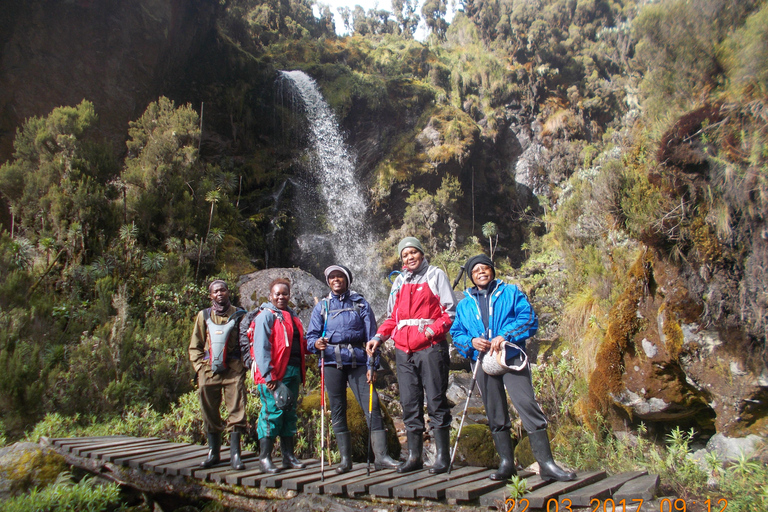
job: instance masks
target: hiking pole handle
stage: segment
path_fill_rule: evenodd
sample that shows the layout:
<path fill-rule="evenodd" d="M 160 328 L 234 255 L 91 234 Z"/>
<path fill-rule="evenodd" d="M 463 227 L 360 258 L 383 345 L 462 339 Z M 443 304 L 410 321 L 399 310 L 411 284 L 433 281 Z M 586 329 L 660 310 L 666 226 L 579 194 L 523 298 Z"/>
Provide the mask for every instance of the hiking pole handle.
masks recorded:
<path fill-rule="evenodd" d="M 453 283 L 452 288 L 453 290 L 456 287 L 464 273 L 465 269 L 465 267 L 461 265 L 459 273 Z"/>

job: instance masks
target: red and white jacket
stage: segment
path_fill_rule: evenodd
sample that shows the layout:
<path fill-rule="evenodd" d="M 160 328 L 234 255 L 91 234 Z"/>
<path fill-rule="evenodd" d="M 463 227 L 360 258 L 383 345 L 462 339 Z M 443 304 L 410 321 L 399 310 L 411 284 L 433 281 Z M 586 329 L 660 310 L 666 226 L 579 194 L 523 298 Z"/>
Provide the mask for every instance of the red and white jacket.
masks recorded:
<path fill-rule="evenodd" d="M 444 340 L 450 329 L 456 310 L 456 302 L 447 275 L 439 267 L 430 266 L 425 258 L 418 269 L 413 272 L 405 270 L 397 278 L 393 284 L 387 307 L 387 318 L 378 329 L 377 334 L 383 341 L 391 337 L 394 341 L 395 347 L 409 353 L 420 351 Z M 426 334 L 429 330 L 433 335 L 431 339 L 427 339 Z"/>
<path fill-rule="evenodd" d="M 306 341 L 303 326 L 297 315 L 292 315 L 292 311 L 276 309 L 270 302 L 262 305 L 259 312 L 250 324 L 247 334 L 250 342 L 249 357 L 244 358 L 245 365 L 251 369 L 255 384 L 264 384 L 271 381 L 281 381 L 287 369 L 291 351 L 291 344 L 294 334 L 294 327 L 298 329 L 301 352 L 301 379 L 304 383 L 305 370 Z"/>

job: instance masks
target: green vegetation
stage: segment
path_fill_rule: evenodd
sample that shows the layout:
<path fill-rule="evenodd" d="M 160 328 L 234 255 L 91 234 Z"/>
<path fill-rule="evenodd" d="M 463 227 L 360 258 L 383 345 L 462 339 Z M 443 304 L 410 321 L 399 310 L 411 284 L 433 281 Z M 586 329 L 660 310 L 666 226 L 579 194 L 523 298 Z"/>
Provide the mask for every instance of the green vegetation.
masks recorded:
<path fill-rule="evenodd" d="M 29 494 L 11 498 L 3 502 L 3 510 L 10 512 L 35 512 L 39 511 L 54 512 L 98 512 L 114 510 L 119 503 L 120 495 L 119 485 L 114 483 L 100 483 L 90 477 L 85 477 L 75 484 L 72 480 L 72 475 L 64 471 L 54 483 L 45 487 L 41 490 L 33 489 Z"/>

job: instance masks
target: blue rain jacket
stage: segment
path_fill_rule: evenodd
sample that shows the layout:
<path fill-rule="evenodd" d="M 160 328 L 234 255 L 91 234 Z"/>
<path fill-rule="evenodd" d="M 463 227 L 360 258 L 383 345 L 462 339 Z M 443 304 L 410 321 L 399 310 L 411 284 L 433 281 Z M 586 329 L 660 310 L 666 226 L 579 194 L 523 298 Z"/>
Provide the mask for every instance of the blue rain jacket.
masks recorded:
<path fill-rule="evenodd" d="M 348 291 L 338 297 L 332 293 L 319 301 L 312 311 L 310 322 L 306 334 L 308 352 L 319 353 L 315 346 L 316 341 L 322 337 L 324 330 L 329 343 L 324 351 L 325 365 L 336 364 L 339 355 L 343 366 L 352 366 L 354 361 L 356 365 L 363 366 L 367 364 L 367 356 L 364 344 L 375 336 L 377 326 L 375 316 L 369 304 L 363 296 L 353 291 Z M 378 369 L 378 354 L 368 367 Z M 324 311 L 327 303 L 328 310 L 327 319 L 327 326 L 324 318 Z"/>
<path fill-rule="evenodd" d="M 472 345 L 472 338 L 482 338 L 490 341 L 500 334 L 508 341 L 525 349 L 525 341 L 536 333 L 538 328 L 538 319 L 526 295 L 515 286 L 496 279 L 496 286 L 490 295 L 488 329 L 484 326 L 477 298 L 477 288 L 473 287 L 463 292 L 466 298 L 458 303 L 455 319 L 450 330 L 454 345 L 460 354 L 476 362 L 479 353 Z M 508 347 L 506 360 L 509 364 L 519 351 Z"/>

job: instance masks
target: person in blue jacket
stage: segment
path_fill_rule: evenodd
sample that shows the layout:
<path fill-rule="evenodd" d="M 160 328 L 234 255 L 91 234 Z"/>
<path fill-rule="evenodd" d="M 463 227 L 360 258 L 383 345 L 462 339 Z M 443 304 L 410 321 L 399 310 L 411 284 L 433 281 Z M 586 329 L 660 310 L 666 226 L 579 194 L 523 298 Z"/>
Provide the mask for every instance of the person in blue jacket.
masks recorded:
<path fill-rule="evenodd" d="M 475 286 L 465 291 L 465 299 L 459 302 L 456 317 L 450 331 L 455 346 L 460 354 L 480 366 L 477 370 L 477 382 L 482 396 L 495 446 L 501 460 L 499 470 L 488 477 L 493 480 L 506 480 L 515 475 L 514 448 L 510 435 L 511 421 L 504 391 L 505 387 L 528 435 L 533 454 L 540 466 L 540 476 L 546 480 L 570 481 L 576 478 L 575 473 L 563 470 L 553 461 L 547 431 L 547 420 L 535 397 L 525 349 L 525 341 L 535 334 L 538 328 L 538 319 L 525 294 L 516 287 L 495 278 L 495 268 L 491 259 L 482 254 L 469 258 L 464 268 Z M 506 366 L 506 372 L 500 375 L 489 375 L 484 370 L 480 358 L 497 357 L 503 346 L 506 352 L 502 367 Z"/>
<path fill-rule="evenodd" d="M 386 433 L 382 419 L 377 393 L 373 389 L 372 412 L 368 416 L 369 384 L 374 382 L 379 361 L 379 353 L 368 359 L 364 344 L 374 336 L 377 326 L 373 311 L 363 296 L 349 289 L 352 279 L 352 272 L 344 265 L 331 265 L 323 271 L 331 291 L 328 296 L 319 301 L 313 310 L 306 335 L 308 352 L 322 354 L 325 367 L 325 386 L 331 409 L 331 419 L 341 457 L 340 465 L 335 469 L 338 474 L 346 473 L 352 469 L 351 448 L 351 434 L 348 429 L 346 417 L 346 388 L 348 383 L 365 414 L 371 433 L 371 442 L 375 458 L 376 469 L 397 467 L 398 463 L 387 455 Z"/>

